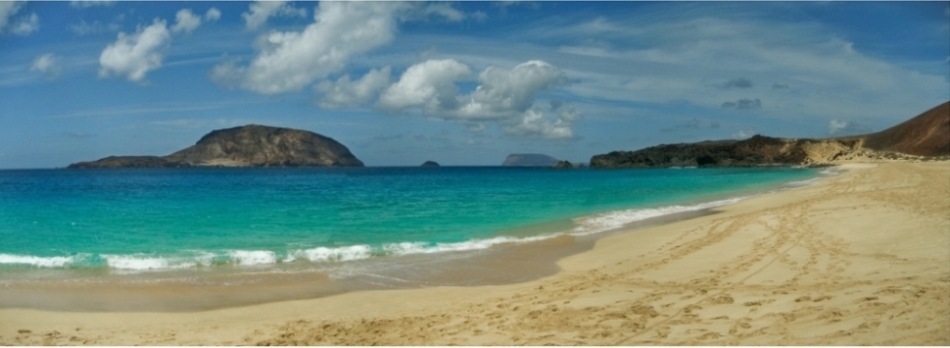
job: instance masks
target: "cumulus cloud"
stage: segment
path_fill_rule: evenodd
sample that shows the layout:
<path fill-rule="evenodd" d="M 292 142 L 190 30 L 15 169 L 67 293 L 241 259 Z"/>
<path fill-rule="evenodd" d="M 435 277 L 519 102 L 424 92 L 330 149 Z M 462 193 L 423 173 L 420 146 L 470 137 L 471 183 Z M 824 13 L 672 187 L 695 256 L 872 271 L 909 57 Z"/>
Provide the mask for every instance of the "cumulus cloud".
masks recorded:
<path fill-rule="evenodd" d="M 49 80 L 54 80 L 59 77 L 62 72 L 62 68 L 60 62 L 60 57 L 50 53 L 38 57 L 31 63 L 30 71 L 37 72 L 43 75 Z"/>
<path fill-rule="evenodd" d="M 204 17 L 206 22 L 213 22 L 219 20 L 221 16 L 221 11 L 214 7 L 211 7 L 206 13 Z"/>
<path fill-rule="evenodd" d="M 293 17 L 306 17 L 307 10 L 303 8 L 296 8 L 284 1 L 258 1 L 249 5 L 249 11 L 242 14 L 247 30 L 255 30 L 262 26 L 269 18 L 274 16 Z"/>
<path fill-rule="evenodd" d="M 370 71 L 357 81 L 351 81 L 349 75 L 345 75 L 334 82 L 328 81 L 324 81 L 318 85 L 315 89 L 322 97 L 318 103 L 322 107 L 328 108 L 347 107 L 351 107 L 367 103 L 376 98 L 384 88 L 390 85 L 391 81 L 391 68 L 387 66 L 381 69 L 374 69 Z"/>
<path fill-rule="evenodd" d="M 171 38 L 165 20 L 155 19 L 152 25 L 138 29 L 136 33 L 132 34 L 119 33 L 116 42 L 107 46 L 100 55 L 100 68 L 99 77 L 122 76 L 133 82 L 143 82 L 147 73 L 160 67 L 164 58 L 165 51 L 169 45 Z"/>
<path fill-rule="evenodd" d="M 232 62 L 226 62 L 214 68 L 210 75 L 214 81 L 231 88 L 238 87 L 264 94 L 275 94 L 299 90 L 344 68 L 347 61 L 353 55 L 366 52 L 390 42 L 395 35 L 398 16 L 414 4 L 388 2 L 320 2 L 315 13 L 315 21 L 301 31 L 273 32 L 263 35 L 258 41 L 258 55 L 245 67 Z M 260 6 L 274 6 L 267 3 L 254 3 Z"/>
<path fill-rule="evenodd" d="M 176 21 L 175 25 L 170 28 L 173 33 L 191 33 L 201 25 L 201 17 L 196 15 L 189 9 L 181 9 L 176 14 Z"/>
<path fill-rule="evenodd" d="M 855 121 L 850 121 L 833 119 L 829 121 L 828 132 L 828 136 L 840 136 L 857 135 L 870 133 L 873 131 L 867 126 Z"/>
<path fill-rule="evenodd" d="M 721 107 L 725 109 L 738 110 L 742 111 L 751 110 L 761 109 L 762 105 L 761 101 L 758 98 L 754 99 L 750 99 L 744 98 L 738 100 L 734 102 L 726 102 L 722 103 Z"/>
<path fill-rule="evenodd" d="M 752 81 L 746 78 L 739 77 L 741 78 L 732 79 L 727 81 L 720 86 L 725 89 L 734 88 L 746 89 L 754 87 Z"/>
<path fill-rule="evenodd" d="M 412 66 L 405 71 L 398 82 L 389 87 L 380 97 L 378 105 L 381 109 L 395 112 L 414 107 L 420 107 L 432 114 L 439 115 L 458 108 L 459 102 L 457 98 L 458 88 L 454 82 L 458 80 L 468 79 L 472 75 L 470 67 L 451 59 L 443 60 L 430 60 Z"/>
<path fill-rule="evenodd" d="M 528 61 L 509 70 L 491 66 L 478 75 L 478 85 L 472 93 L 460 96 L 456 82 L 467 80 L 472 73 L 469 67 L 454 60 L 441 60 L 430 60 L 415 65 L 406 70 L 397 82 L 385 90 L 380 97 L 376 107 L 391 112 L 398 112 L 411 109 L 420 109 L 426 116 L 458 121 L 467 124 L 471 130 L 484 130 L 484 122 L 496 122 L 509 134 L 520 136 L 534 136 L 546 138 L 573 138 L 571 126 L 581 116 L 573 106 L 556 100 L 547 107 L 535 106 L 535 98 L 539 93 L 567 83 L 567 78 L 559 69 L 543 61 Z"/>

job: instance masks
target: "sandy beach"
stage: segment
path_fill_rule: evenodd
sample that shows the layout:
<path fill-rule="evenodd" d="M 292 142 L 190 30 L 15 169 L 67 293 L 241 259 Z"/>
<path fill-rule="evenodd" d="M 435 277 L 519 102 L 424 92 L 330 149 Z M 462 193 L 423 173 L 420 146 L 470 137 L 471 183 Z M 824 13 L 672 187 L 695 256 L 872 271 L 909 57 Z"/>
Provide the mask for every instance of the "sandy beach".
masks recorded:
<path fill-rule="evenodd" d="M 353 292 L 314 299 L 278 302 L 197 312 L 60 312 L 20 309 L 0 309 L 0 343 L 8 345 L 199 345 L 290 344 L 317 345 L 683 345 L 950 345 L 950 162 L 890 162 L 842 164 L 843 173 L 809 186 L 749 199 L 716 209 L 712 215 L 619 233 L 599 239 L 591 250 L 560 259 L 560 271 L 535 281 L 504 285 Z"/>

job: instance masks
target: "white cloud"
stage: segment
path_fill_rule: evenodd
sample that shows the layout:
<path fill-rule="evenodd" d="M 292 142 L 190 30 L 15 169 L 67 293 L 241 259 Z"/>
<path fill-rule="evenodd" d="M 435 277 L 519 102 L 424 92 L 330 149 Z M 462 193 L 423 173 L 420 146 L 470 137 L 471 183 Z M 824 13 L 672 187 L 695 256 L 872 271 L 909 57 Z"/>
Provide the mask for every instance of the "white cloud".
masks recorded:
<path fill-rule="evenodd" d="M 258 54 L 248 66 L 240 66 L 233 62 L 226 62 L 214 68 L 210 74 L 215 81 L 231 88 L 238 87 L 264 94 L 275 94 L 299 90 L 344 68 L 347 61 L 351 56 L 369 51 L 390 42 L 395 34 L 398 15 L 415 4 L 388 2 L 320 2 L 315 13 L 315 21 L 300 32 L 273 32 L 263 35 L 258 41 Z M 258 6 L 273 6 L 255 2 Z"/>
<path fill-rule="evenodd" d="M 458 10 L 454 8 L 448 3 L 432 3 L 427 5 L 424 9 L 425 14 L 428 15 L 436 14 L 441 16 L 450 21 L 460 21 L 466 18 L 465 14 Z"/>
<path fill-rule="evenodd" d="M 811 118 L 813 122 L 827 122 L 826 115 L 858 119 L 885 118 L 946 100 L 947 81 L 944 76 L 921 73 L 869 55 L 828 28 L 815 23 L 743 21 L 706 17 L 678 19 L 633 17 L 622 22 L 602 19 L 580 24 L 536 28 L 534 35 L 544 38 L 557 38 L 569 43 L 558 50 L 566 55 L 562 68 L 578 81 L 567 88 L 577 96 L 618 101 L 658 104 L 685 102 L 710 109 L 722 108 L 727 101 L 726 109 L 747 110 L 760 109 L 773 117 L 787 119 Z M 777 89 L 765 81 L 780 81 Z M 637 47 L 621 51 L 610 47 Z M 597 37 L 581 33 L 601 33 Z M 795 86 L 793 90 L 780 87 Z"/>
<path fill-rule="evenodd" d="M 189 9 L 180 9 L 176 14 L 176 21 L 175 25 L 170 28 L 173 33 L 191 33 L 201 25 L 201 17 L 197 16 Z"/>
<path fill-rule="evenodd" d="M 214 7 L 211 7 L 206 13 L 204 17 L 206 22 L 213 22 L 219 20 L 221 16 L 221 11 Z"/>
<path fill-rule="evenodd" d="M 147 72 L 159 68 L 162 64 L 165 52 L 170 43 L 171 37 L 164 20 L 155 19 L 152 25 L 144 28 L 140 27 L 135 34 L 119 33 L 116 42 L 107 46 L 103 51 L 99 60 L 100 64 L 99 77 L 122 76 L 133 82 L 143 82 Z"/>
<path fill-rule="evenodd" d="M 871 129 L 865 125 L 855 121 L 850 121 L 833 119 L 829 121 L 828 132 L 828 136 L 842 136 L 866 134 L 871 133 Z"/>
<path fill-rule="evenodd" d="M 469 102 L 462 108 L 461 112 L 472 117 L 478 117 L 484 115 L 508 114 L 514 112 L 523 112 L 533 105 L 536 94 L 554 87 L 567 84 L 567 78 L 559 69 L 543 61 L 533 60 L 518 65 L 511 71 L 491 66 L 481 73 L 479 77 L 480 84 L 473 94 Z"/>
<path fill-rule="evenodd" d="M 249 11 L 242 14 L 247 30 L 255 30 L 262 26 L 269 18 L 274 16 L 293 17 L 306 17 L 308 11 L 303 8 L 296 8 L 284 1 L 257 1 L 249 5 Z"/>
<path fill-rule="evenodd" d="M 757 134 L 754 130 L 740 130 L 730 136 L 732 137 L 730 138 L 737 140 L 742 140 L 747 139 Z"/>
<path fill-rule="evenodd" d="M 4 29 L 9 22 L 10 18 L 17 13 L 24 3 L 20 1 L 0 1 L 0 33 Z"/>
<path fill-rule="evenodd" d="M 24 36 L 28 35 L 33 32 L 39 29 L 39 18 L 34 12 L 32 14 L 23 18 L 13 25 L 11 32 L 17 35 Z"/>
<path fill-rule="evenodd" d="M 541 92 L 567 84 L 567 78 L 559 69 L 543 61 L 529 61 L 518 65 L 510 70 L 494 67 L 486 68 L 478 77 L 479 84 L 473 92 L 467 95 L 459 95 L 456 82 L 467 80 L 472 71 L 465 65 L 454 60 L 431 60 L 414 65 L 405 71 L 399 81 L 388 88 L 380 97 L 377 107 L 390 112 L 396 112 L 418 108 L 427 116 L 462 122 L 474 130 L 484 130 L 484 122 L 496 122 L 509 134 L 520 136 L 536 136 L 546 138 L 573 138 L 571 126 L 580 116 L 573 106 L 559 101 L 551 103 L 549 108 L 535 106 L 535 98 Z"/>
<path fill-rule="evenodd" d="M 357 81 L 351 81 L 349 75 L 345 75 L 334 82 L 328 81 L 324 81 L 315 88 L 322 96 L 319 102 L 319 106 L 327 108 L 346 107 L 351 107 L 367 103 L 377 97 L 381 91 L 391 83 L 391 68 L 387 66 L 381 69 L 374 69 L 370 71 Z"/>
<path fill-rule="evenodd" d="M 458 80 L 468 79 L 471 75 L 470 67 L 451 59 L 445 60 L 430 60 L 412 66 L 405 71 L 398 82 L 389 87 L 380 97 L 378 105 L 382 109 L 395 112 L 414 107 L 420 107 L 433 114 L 440 115 L 457 108 L 459 104 L 457 97 L 458 89 L 454 82 Z"/>
<path fill-rule="evenodd" d="M 12 17 L 18 13 L 26 1 L 0 1 L 0 35 L 9 29 L 13 34 L 25 36 L 40 29 L 40 17 L 33 13 L 29 15 L 20 17 L 15 22 Z"/>
<path fill-rule="evenodd" d="M 38 72 L 43 75 L 49 80 L 53 80 L 59 77 L 62 72 L 62 67 L 60 63 L 60 57 L 50 53 L 38 57 L 31 63 L 30 71 Z"/>

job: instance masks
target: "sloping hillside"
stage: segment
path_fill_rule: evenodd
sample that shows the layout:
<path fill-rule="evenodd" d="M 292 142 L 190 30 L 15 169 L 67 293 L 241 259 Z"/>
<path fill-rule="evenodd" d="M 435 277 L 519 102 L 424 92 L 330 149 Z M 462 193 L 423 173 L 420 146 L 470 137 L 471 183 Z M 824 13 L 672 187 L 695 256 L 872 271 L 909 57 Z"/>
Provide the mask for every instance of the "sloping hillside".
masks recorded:
<path fill-rule="evenodd" d="M 875 150 L 899 152 L 912 155 L 925 156 L 939 156 L 950 155 L 950 102 L 946 102 L 923 113 L 907 121 L 883 131 L 871 134 L 865 136 L 864 147 Z"/>

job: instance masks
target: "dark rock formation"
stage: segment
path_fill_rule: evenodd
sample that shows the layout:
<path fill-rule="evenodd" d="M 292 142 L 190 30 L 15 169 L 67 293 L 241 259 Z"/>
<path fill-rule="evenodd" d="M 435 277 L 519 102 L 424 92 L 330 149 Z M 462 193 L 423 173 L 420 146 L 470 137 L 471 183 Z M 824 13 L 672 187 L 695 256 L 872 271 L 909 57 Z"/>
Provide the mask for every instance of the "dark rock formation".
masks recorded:
<path fill-rule="evenodd" d="M 155 168 L 192 167 L 188 162 L 173 161 L 162 157 L 152 156 L 110 156 L 96 161 L 75 163 L 68 166 L 68 168 L 84 169 L 91 168 Z"/>
<path fill-rule="evenodd" d="M 426 161 L 420 166 L 423 167 L 440 167 L 440 166 L 437 162 L 431 161 Z"/>
<path fill-rule="evenodd" d="M 501 165 L 503 166 L 511 166 L 548 167 L 556 165 L 559 161 L 552 157 L 541 154 L 510 154 Z"/>
<path fill-rule="evenodd" d="M 880 132 L 871 134 L 865 135 L 864 147 L 875 150 L 899 152 L 906 154 L 922 156 L 943 156 L 950 155 L 950 102 L 946 102 L 923 113 L 905 122 Z"/>
<path fill-rule="evenodd" d="M 591 168 L 667 167 L 680 166 L 706 166 L 735 167 L 814 164 L 822 161 L 817 159 L 835 158 L 848 153 L 860 147 L 860 139 L 845 140 L 833 139 L 823 140 L 801 139 L 783 139 L 757 135 L 746 140 L 738 141 L 733 140 L 709 141 L 697 143 L 660 145 L 635 151 L 617 151 L 606 154 L 593 156 L 590 163 Z"/>
<path fill-rule="evenodd" d="M 200 139 L 195 145 L 164 157 L 144 156 L 110 157 L 91 162 L 83 162 L 72 164 L 69 168 L 164 167 L 205 166 L 263 167 L 268 166 L 364 166 L 361 162 L 343 145 L 330 138 L 309 131 L 254 125 L 212 131 Z"/>
<path fill-rule="evenodd" d="M 570 169 L 574 168 L 573 164 L 572 164 L 568 161 L 559 161 L 552 167 L 560 169 Z"/>

